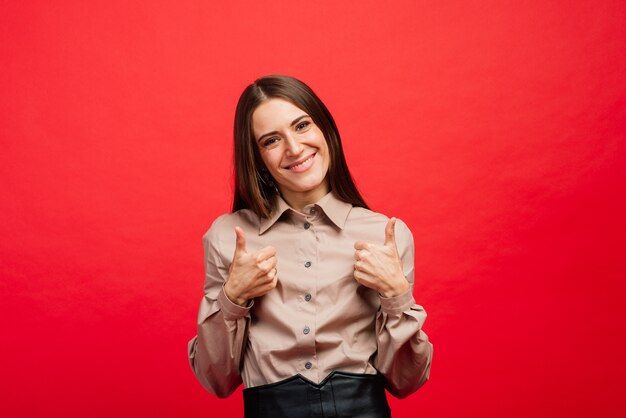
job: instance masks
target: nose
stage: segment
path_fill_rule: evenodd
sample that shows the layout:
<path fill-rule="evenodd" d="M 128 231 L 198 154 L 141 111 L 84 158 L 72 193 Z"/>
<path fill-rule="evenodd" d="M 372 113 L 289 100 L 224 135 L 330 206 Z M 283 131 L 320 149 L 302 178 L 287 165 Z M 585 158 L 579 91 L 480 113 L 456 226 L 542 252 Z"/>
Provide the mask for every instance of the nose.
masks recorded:
<path fill-rule="evenodd" d="M 290 134 L 287 134 L 286 138 L 286 142 L 287 150 L 290 154 L 295 156 L 301 154 L 303 151 L 303 145 L 295 138 Z"/>

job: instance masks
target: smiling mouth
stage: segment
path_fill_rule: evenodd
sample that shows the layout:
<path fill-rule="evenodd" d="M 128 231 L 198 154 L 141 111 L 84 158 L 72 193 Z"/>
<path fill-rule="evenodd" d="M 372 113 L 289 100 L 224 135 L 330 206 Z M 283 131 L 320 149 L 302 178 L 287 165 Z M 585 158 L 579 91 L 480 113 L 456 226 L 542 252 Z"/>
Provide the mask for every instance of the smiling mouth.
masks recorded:
<path fill-rule="evenodd" d="M 303 160 L 298 161 L 289 165 L 284 168 L 291 171 L 300 171 L 309 167 L 312 162 L 314 157 L 315 157 L 316 153 L 313 153 L 313 154 Z"/>

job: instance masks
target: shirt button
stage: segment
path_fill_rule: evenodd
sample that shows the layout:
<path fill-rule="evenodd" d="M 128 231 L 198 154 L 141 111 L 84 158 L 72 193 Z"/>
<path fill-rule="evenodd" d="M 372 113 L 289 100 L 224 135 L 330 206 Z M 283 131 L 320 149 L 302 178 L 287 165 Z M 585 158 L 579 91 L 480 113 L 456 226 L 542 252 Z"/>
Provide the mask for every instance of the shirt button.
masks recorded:
<path fill-rule="evenodd" d="M 307 229 L 309 229 L 311 225 L 310 223 L 306 222 L 304 224 L 304 228 Z"/>
<path fill-rule="evenodd" d="M 303 265 L 307 268 L 308 268 L 310 267 L 312 263 L 309 261 L 308 261 Z"/>
<path fill-rule="evenodd" d="M 310 210 L 310 213 L 313 214 L 317 211 L 316 210 L 313 206 Z"/>
<path fill-rule="evenodd" d="M 303 330 L 303 332 L 305 335 L 310 333 L 310 328 L 307 326 L 305 326 Z"/>
<path fill-rule="evenodd" d="M 304 298 L 307 302 L 311 300 L 312 297 L 311 294 L 306 294 Z"/>
<path fill-rule="evenodd" d="M 307 369 L 311 369 L 312 367 L 312 363 L 310 362 L 306 362 L 305 364 L 305 368 Z"/>

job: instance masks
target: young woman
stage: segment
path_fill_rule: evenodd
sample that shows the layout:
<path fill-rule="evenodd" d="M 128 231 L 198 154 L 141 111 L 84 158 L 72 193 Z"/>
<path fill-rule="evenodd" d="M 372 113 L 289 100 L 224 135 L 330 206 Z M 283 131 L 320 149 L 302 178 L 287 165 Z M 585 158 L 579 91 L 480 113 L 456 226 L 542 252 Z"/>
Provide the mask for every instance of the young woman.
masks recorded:
<path fill-rule="evenodd" d="M 266 76 L 246 88 L 237 105 L 234 130 L 235 188 L 233 211 L 217 218 L 204 236 L 205 281 L 198 321 L 198 335 L 189 342 L 189 363 L 201 384 L 218 397 L 227 397 L 243 382 L 245 418 L 270 417 L 390 417 L 384 389 L 400 399 L 412 393 L 428 380 L 433 348 L 422 328 L 427 313 L 413 300 L 413 238 L 404 222 L 370 211 L 356 188 L 346 164 L 337 127 L 327 108 L 307 85 L 289 76 Z"/>

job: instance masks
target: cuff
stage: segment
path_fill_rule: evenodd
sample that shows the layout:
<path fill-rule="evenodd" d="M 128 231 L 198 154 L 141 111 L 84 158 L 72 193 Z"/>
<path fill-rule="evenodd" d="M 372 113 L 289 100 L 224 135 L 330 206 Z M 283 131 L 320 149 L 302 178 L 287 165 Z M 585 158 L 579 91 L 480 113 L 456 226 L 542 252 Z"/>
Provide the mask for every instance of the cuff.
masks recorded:
<path fill-rule="evenodd" d="M 225 320 L 236 320 L 240 319 L 244 317 L 248 314 L 250 309 L 253 305 L 254 301 L 252 300 L 245 308 L 231 301 L 226 295 L 223 288 L 219 292 L 217 299 L 218 305 L 224 316 Z"/>
<path fill-rule="evenodd" d="M 411 285 L 408 290 L 404 293 L 400 295 L 393 297 L 387 298 L 379 295 L 381 303 L 381 308 L 384 313 L 391 314 L 400 314 L 405 311 L 409 310 L 415 303 L 412 293 Z"/>

